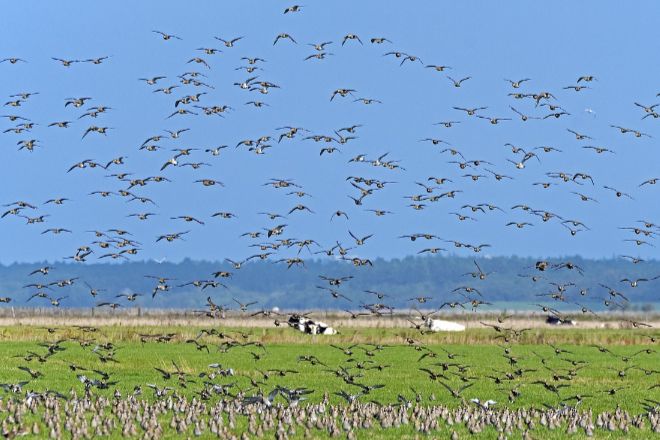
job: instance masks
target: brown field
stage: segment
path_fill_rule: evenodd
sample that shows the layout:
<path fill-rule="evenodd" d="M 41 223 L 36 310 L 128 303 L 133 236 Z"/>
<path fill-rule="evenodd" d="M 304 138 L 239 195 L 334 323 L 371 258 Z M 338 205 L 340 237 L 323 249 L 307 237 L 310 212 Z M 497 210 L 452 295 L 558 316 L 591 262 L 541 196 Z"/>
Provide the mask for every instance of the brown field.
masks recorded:
<path fill-rule="evenodd" d="M 8 309 L 4 309 L 0 315 L 0 340 L 14 340 L 40 338 L 44 328 L 61 327 L 90 326 L 102 328 L 103 333 L 119 340 L 139 340 L 139 333 L 176 333 L 178 340 L 196 336 L 201 328 L 219 327 L 258 336 L 265 342 L 280 343 L 363 343 L 376 342 L 390 344 L 403 344 L 407 336 L 429 343 L 470 344 L 494 344 L 502 342 L 496 331 L 480 323 L 497 323 L 498 314 L 486 313 L 469 313 L 440 314 L 433 317 L 465 324 L 467 332 L 446 332 L 422 334 L 411 326 L 408 314 L 385 315 L 379 318 L 369 316 L 352 319 L 344 312 L 318 312 L 310 314 L 313 319 L 323 321 L 339 330 L 340 334 L 333 336 L 312 336 L 299 333 L 286 325 L 286 314 L 277 318 L 282 322 L 278 329 L 274 324 L 274 318 L 255 317 L 230 311 L 224 319 L 213 319 L 198 315 L 188 310 L 126 309 L 120 311 L 81 309 L 48 309 Z M 596 317 L 573 315 L 577 325 L 556 326 L 545 323 L 545 315 L 538 313 L 518 313 L 508 317 L 502 327 L 517 329 L 529 329 L 518 338 L 518 342 L 531 344 L 552 343 L 603 344 L 623 345 L 644 343 L 647 334 L 657 335 L 660 324 L 660 314 L 601 314 Z M 633 328 L 629 321 L 639 321 L 650 324 L 654 328 Z"/>
<path fill-rule="evenodd" d="M 8 308 L 0 309 L 0 326 L 25 325 L 65 325 L 134 326 L 191 326 L 200 327 L 221 324 L 226 327 L 273 328 L 275 318 L 266 318 L 238 312 L 227 312 L 224 319 L 214 319 L 198 314 L 191 310 L 126 308 L 121 310 L 77 309 L 57 309 L 52 308 Z M 515 328 L 580 329 L 623 329 L 632 327 L 628 321 L 640 321 L 651 325 L 656 329 L 660 324 L 660 312 L 645 313 L 634 312 L 624 313 L 601 313 L 596 316 L 578 313 L 564 315 L 576 321 L 575 326 L 560 326 L 545 324 L 545 313 L 512 312 L 507 314 L 506 326 Z M 377 317 L 362 316 L 353 320 L 346 312 L 328 311 L 311 312 L 306 315 L 339 328 L 406 328 L 412 326 L 408 319 L 417 313 L 413 310 L 409 313 L 401 311 L 394 314 Z M 432 318 L 453 321 L 465 325 L 468 329 L 485 327 L 479 321 L 492 322 L 503 314 L 484 312 L 436 313 Z M 278 318 L 282 322 L 286 321 L 286 315 L 296 312 L 283 310 Z M 421 310 L 426 313 L 431 310 Z"/>
<path fill-rule="evenodd" d="M 206 327 L 220 324 L 225 327 L 240 328 L 272 328 L 276 317 L 284 324 L 288 312 L 282 311 L 283 316 L 268 318 L 228 311 L 224 319 L 212 319 L 188 310 L 154 309 L 124 309 L 120 311 L 83 309 L 43 309 L 25 308 L 0 310 L 0 326 L 27 325 L 40 325 L 44 326 L 63 325 L 134 326 L 183 327 L 187 326 Z M 543 313 L 525 313 L 509 313 L 505 326 L 516 328 L 565 329 L 623 329 L 632 327 L 629 321 L 641 321 L 656 328 L 660 326 L 660 313 L 634 313 L 600 314 L 596 317 L 587 315 L 575 314 L 566 316 L 575 320 L 575 325 L 560 326 L 547 324 Z M 341 312 L 329 311 L 327 312 L 311 312 L 308 316 L 327 323 L 337 328 L 407 328 L 412 326 L 409 320 L 411 314 L 399 313 L 377 317 L 362 316 L 353 320 L 347 313 Z M 465 325 L 467 329 L 484 328 L 480 321 L 493 323 L 501 314 L 461 312 L 437 314 L 432 318 L 457 322 Z"/>

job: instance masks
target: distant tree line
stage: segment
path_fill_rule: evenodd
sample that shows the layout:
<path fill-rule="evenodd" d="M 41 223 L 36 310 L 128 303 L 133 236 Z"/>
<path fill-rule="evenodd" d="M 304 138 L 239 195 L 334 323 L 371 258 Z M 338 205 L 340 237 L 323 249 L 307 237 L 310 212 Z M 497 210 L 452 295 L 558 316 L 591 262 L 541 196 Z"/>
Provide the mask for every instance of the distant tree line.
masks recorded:
<path fill-rule="evenodd" d="M 655 260 L 635 264 L 621 259 L 590 260 L 577 257 L 550 259 L 550 265 L 543 272 L 535 269 L 536 259 L 515 257 L 471 258 L 452 256 L 411 256 L 400 259 L 374 259 L 371 265 L 356 267 L 349 261 L 326 259 L 305 260 L 304 268 L 266 261 L 249 261 L 236 270 L 229 262 L 198 261 L 186 259 L 178 263 L 148 261 L 113 264 L 41 263 L 18 263 L 0 267 L 0 297 L 11 297 L 12 302 L 0 306 L 49 306 L 48 299 L 36 297 L 26 302 L 39 289 L 24 286 L 35 283 L 47 284 L 70 278 L 77 278 L 71 286 L 59 287 L 55 285 L 43 290 L 52 297 L 68 297 L 61 301 L 61 307 L 91 307 L 105 301 L 117 302 L 124 306 L 202 309 L 209 295 L 216 303 L 236 307 L 235 298 L 242 302 L 259 301 L 255 308 L 277 306 L 283 309 L 358 309 L 362 303 L 381 302 L 397 308 L 409 308 L 417 304 L 409 298 L 420 296 L 433 297 L 423 308 L 439 307 L 443 302 L 466 301 L 455 289 L 464 286 L 476 288 L 484 301 L 495 303 L 507 303 L 507 308 L 531 310 L 536 303 L 552 305 L 559 309 L 575 309 L 584 304 L 595 310 L 605 310 L 604 301 L 610 299 L 608 287 L 624 294 L 630 301 L 626 308 L 652 308 L 654 303 L 660 303 L 660 280 L 651 279 L 660 275 L 660 262 Z M 214 280 L 213 273 L 219 271 L 232 272 L 229 278 L 215 278 L 227 286 L 201 288 L 191 285 L 177 287 L 195 280 Z M 152 298 L 153 291 L 158 281 L 144 275 L 169 278 L 169 290 L 159 292 Z M 353 276 L 339 286 L 329 286 L 319 275 L 334 277 Z M 537 296 L 557 291 L 559 285 L 565 285 L 565 303 L 559 302 L 548 296 Z M 316 286 L 334 288 L 351 300 L 333 298 L 329 292 Z M 135 302 L 130 303 L 116 296 L 123 293 L 141 293 Z M 48 275 L 29 273 L 42 266 L 54 266 Z M 576 269 L 557 268 L 552 265 L 569 261 L 575 265 Z M 487 276 L 482 280 L 469 274 L 478 271 L 475 261 Z M 623 280 L 647 279 L 633 287 Z M 364 290 L 381 292 L 387 295 L 380 299 Z M 97 297 L 90 295 L 90 288 L 99 290 Z M 533 274 L 540 278 L 532 282 Z"/>

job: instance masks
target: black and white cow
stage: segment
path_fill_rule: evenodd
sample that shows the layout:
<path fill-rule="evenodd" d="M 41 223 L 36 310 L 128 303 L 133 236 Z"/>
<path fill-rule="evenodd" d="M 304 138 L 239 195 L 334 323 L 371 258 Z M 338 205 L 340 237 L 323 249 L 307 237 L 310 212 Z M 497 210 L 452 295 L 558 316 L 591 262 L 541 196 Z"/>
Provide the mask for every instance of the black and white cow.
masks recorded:
<path fill-rule="evenodd" d="M 306 334 L 314 334 L 331 335 L 338 334 L 336 330 L 328 325 L 322 322 L 316 322 L 311 319 L 297 314 L 294 314 L 289 317 L 288 322 L 287 322 L 289 326 L 298 330 Z"/>

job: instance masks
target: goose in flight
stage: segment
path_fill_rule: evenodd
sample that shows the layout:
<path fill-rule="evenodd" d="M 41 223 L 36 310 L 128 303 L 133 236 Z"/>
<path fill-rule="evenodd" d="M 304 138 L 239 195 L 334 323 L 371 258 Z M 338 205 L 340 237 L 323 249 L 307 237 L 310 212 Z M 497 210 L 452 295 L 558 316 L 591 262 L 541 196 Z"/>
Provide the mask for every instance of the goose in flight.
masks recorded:
<path fill-rule="evenodd" d="M 153 91 L 153 93 L 162 92 L 163 94 L 170 95 L 172 92 L 174 88 L 178 88 L 180 86 L 176 85 L 172 85 L 172 86 L 157 89 Z"/>
<path fill-rule="evenodd" d="M 515 228 L 521 229 L 525 227 L 526 226 L 535 226 L 531 223 L 527 222 L 510 222 L 505 225 L 508 226 L 506 227 L 515 225 L 517 227 Z"/>
<path fill-rule="evenodd" d="M 382 101 L 378 100 L 379 99 L 367 98 L 358 98 L 353 101 L 355 102 L 361 102 L 366 105 L 377 103 L 382 104 Z"/>
<path fill-rule="evenodd" d="M 91 63 L 97 65 L 102 64 L 104 60 L 106 60 L 110 58 L 110 56 L 101 56 L 103 57 L 92 58 L 83 60 L 80 62 L 84 62 Z"/>
<path fill-rule="evenodd" d="M 509 82 L 512 88 L 517 89 L 522 85 L 522 83 L 530 80 L 530 78 L 522 78 L 524 79 L 517 80 L 505 79 L 505 81 Z"/>
<path fill-rule="evenodd" d="M 59 121 L 48 124 L 48 127 L 68 128 L 69 128 L 69 124 L 71 124 L 71 121 Z"/>
<path fill-rule="evenodd" d="M 207 69 L 211 69 L 211 68 L 207 62 L 203 58 L 199 57 L 193 57 L 187 61 L 188 64 L 193 62 L 197 64 L 201 64 L 205 66 Z"/>
<path fill-rule="evenodd" d="M 486 279 L 487 276 L 493 273 L 494 272 L 484 272 L 479 265 L 476 260 L 473 260 L 473 264 L 476 266 L 477 270 L 476 272 L 469 272 L 462 275 L 466 276 L 464 275 L 469 275 L 473 278 L 477 278 L 482 281 Z"/>
<path fill-rule="evenodd" d="M 597 81 L 597 79 L 592 75 L 585 75 L 579 77 L 576 82 L 579 83 L 582 81 L 587 82 Z"/>
<path fill-rule="evenodd" d="M 234 47 L 235 43 L 244 38 L 245 37 L 241 36 L 228 40 L 226 40 L 222 38 L 218 37 L 214 37 L 215 39 L 220 41 L 228 48 Z"/>
<path fill-rule="evenodd" d="M 28 62 L 24 60 L 24 59 L 16 57 L 8 57 L 10 58 L 5 58 L 1 60 L 0 59 L 0 64 L 6 62 L 8 62 L 13 65 L 19 63 L 19 62 L 26 63 Z"/>
<path fill-rule="evenodd" d="M 325 50 L 325 46 L 333 43 L 330 41 L 325 41 L 327 42 L 315 43 L 308 43 L 307 45 L 311 46 L 318 52 L 323 53 Z"/>
<path fill-rule="evenodd" d="M 135 217 L 139 220 L 143 221 L 148 220 L 149 217 L 152 216 L 157 215 L 157 214 L 149 212 L 145 212 L 147 213 L 133 213 L 128 215 L 127 217 Z"/>
<path fill-rule="evenodd" d="M 222 187 L 226 186 L 221 182 L 213 179 L 198 179 L 200 180 L 195 180 L 194 183 L 200 183 L 204 186 L 208 187 L 217 185 Z"/>
<path fill-rule="evenodd" d="M 146 84 L 151 85 L 156 85 L 159 80 L 164 79 L 167 77 L 165 76 L 154 76 L 156 77 L 146 78 L 140 78 L 137 80 L 146 82 Z"/>
<path fill-rule="evenodd" d="M 87 101 L 93 99 L 90 97 L 82 97 L 78 98 L 67 98 L 64 105 L 66 108 L 69 104 L 77 108 L 82 107 L 86 102 Z"/>
<path fill-rule="evenodd" d="M 452 69 L 452 67 L 451 66 L 443 65 L 426 65 L 425 68 L 431 68 L 438 72 L 442 72 L 448 69 Z"/>
<path fill-rule="evenodd" d="M 224 219 L 228 219 L 237 217 L 237 215 L 230 212 L 217 212 L 213 214 L 212 213 L 212 217 L 219 217 Z M 257 235 L 251 238 L 257 238 L 260 234 L 260 232 L 256 232 Z M 242 236 L 249 235 L 251 234 L 249 233 L 245 233 L 247 234 L 242 234 Z"/>
<path fill-rule="evenodd" d="M 68 229 L 64 228 L 50 228 L 45 230 L 40 234 L 44 235 L 43 234 L 51 233 L 57 235 L 58 235 L 64 232 L 68 233 L 72 233 L 72 231 Z"/>
<path fill-rule="evenodd" d="M 453 84 L 454 87 L 459 88 L 461 87 L 462 83 L 472 78 L 470 77 L 472 76 L 465 77 L 458 80 L 455 79 L 450 76 L 446 76 L 446 78 L 450 80 Z"/>
<path fill-rule="evenodd" d="M 354 239 L 357 246 L 363 246 L 367 239 L 368 239 L 374 235 L 372 234 L 370 234 L 365 236 L 361 238 L 356 237 L 350 230 L 348 232 L 350 236 Z"/>
<path fill-rule="evenodd" d="M 80 60 L 70 59 L 64 59 L 53 57 L 50 58 L 62 64 L 62 66 L 67 67 L 69 67 L 76 63 L 80 62 Z"/>
<path fill-rule="evenodd" d="M 649 185 L 653 185 L 657 184 L 660 179 L 660 178 L 656 177 L 656 178 L 647 179 L 638 186 L 641 187 L 648 184 Z"/>
<path fill-rule="evenodd" d="M 441 125 L 445 128 L 452 128 L 455 124 L 459 124 L 462 122 L 458 121 L 441 121 L 432 125 Z"/>
<path fill-rule="evenodd" d="M 45 204 L 49 204 L 51 203 L 57 205 L 63 205 L 65 201 L 69 201 L 71 199 L 65 198 L 52 198 L 43 203 Z"/>
<path fill-rule="evenodd" d="M 159 34 L 162 38 L 163 40 L 167 41 L 173 38 L 178 40 L 182 40 L 183 39 L 173 34 L 168 34 L 161 31 L 156 30 L 152 30 L 152 34 L 153 33 Z"/>
<path fill-rule="evenodd" d="M 593 138 L 587 135 L 582 134 L 576 131 L 567 128 L 566 130 L 574 135 L 577 140 L 584 140 L 586 139 L 593 140 Z"/>
<path fill-rule="evenodd" d="M 590 89 L 591 87 L 585 85 L 581 85 L 577 84 L 578 85 L 574 85 L 563 87 L 564 90 L 574 90 L 575 92 L 579 92 L 585 89 Z"/>
<path fill-rule="evenodd" d="M 107 137 L 107 130 L 110 130 L 114 128 L 110 127 L 103 127 L 93 126 L 95 125 L 88 127 L 84 133 L 81 139 L 84 139 L 88 134 L 93 132 L 97 133 L 102 134 Z"/>
<path fill-rule="evenodd" d="M 326 291 L 330 294 L 332 298 L 336 299 L 343 298 L 349 302 L 353 302 L 351 299 L 338 291 L 334 289 L 328 287 L 322 286 L 315 286 L 319 289 Z"/>
<path fill-rule="evenodd" d="M 617 198 L 626 197 L 632 200 L 634 200 L 632 196 L 629 194 L 618 190 L 609 186 L 603 186 L 603 188 L 613 192 Z"/>
<path fill-rule="evenodd" d="M 435 247 L 431 248 L 427 248 L 423 249 L 416 253 L 421 254 L 427 253 L 432 254 L 437 254 L 441 251 L 447 251 L 447 249 L 438 247 Z"/>
<path fill-rule="evenodd" d="M 350 89 L 341 88 L 334 90 L 331 96 L 330 101 L 331 101 L 336 97 L 334 96 L 338 95 L 342 97 L 346 97 L 349 94 L 353 95 L 353 93 L 357 91 L 354 89 Z"/>
<path fill-rule="evenodd" d="M 291 35 L 287 33 L 282 33 L 277 35 L 273 43 L 273 46 L 277 44 L 277 42 L 281 40 L 282 39 L 287 39 L 294 43 L 294 44 L 298 44 L 297 43 L 293 37 L 291 37 Z"/>
<path fill-rule="evenodd" d="M 258 304 L 258 301 L 253 301 L 245 303 L 240 302 L 240 301 L 235 298 L 232 298 L 233 301 L 238 304 L 239 308 L 240 311 L 244 313 L 247 312 L 248 307 L 255 304 Z"/>
<path fill-rule="evenodd" d="M 169 234 L 160 235 L 157 239 L 156 242 L 158 242 L 162 240 L 164 240 L 168 242 L 172 242 L 178 239 L 183 240 L 182 236 L 190 232 L 191 231 L 186 231 L 182 232 L 178 232 Z"/>
<path fill-rule="evenodd" d="M 363 43 L 357 34 L 347 34 L 343 37 L 342 42 L 342 46 L 344 46 L 347 41 L 357 41 L 362 45 Z"/>
<path fill-rule="evenodd" d="M 197 48 L 196 50 L 204 52 L 204 54 L 208 55 L 212 55 L 223 52 L 221 50 L 214 48 Z"/>
<path fill-rule="evenodd" d="M 485 110 L 489 107 L 479 107 L 469 108 L 457 107 L 453 107 L 453 109 L 462 111 L 466 112 L 468 116 L 473 116 L 477 114 L 475 113 L 481 110 Z"/>
<path fill-rule="evenodd" d="M 185 221 L 186 222 L 195 222 L 198 224 L 202 225 L 206 224 L 202 221 L 195 218 L 191 216 L 185 215 L 181 216 L 171 217 L 169 218 L 173 220 L 181 219 Z"/>
<path fill-rule="evenodd" d="M 511 119 L 512 118 L 498 117 L 489 117 L 481 115 L 476 115 L 477 118 L 488 120 L 492 125 L 496 125 L 501 121 L 510 121 Z"/>
<path fill-rule="evenodd" d="M 519 111 L 515 108 L 513 106 L 509 106 L 511 110 L 515 113 L 519 115 L 522 121 L 525 122 L 531 119 L 539 120 L 543 118 L 532 116 L 527 115 Z"/>
<path fill-rule="evenodd" d="M 418 61 L 419 63 L 423 65 L 424 64 L 420 58 L 414 55 L 406 54 L 404 55 L 406 55 L 401 62 L 400 65 L 401 66 L 407 61 L 413 62 L 413 63 Z"/>

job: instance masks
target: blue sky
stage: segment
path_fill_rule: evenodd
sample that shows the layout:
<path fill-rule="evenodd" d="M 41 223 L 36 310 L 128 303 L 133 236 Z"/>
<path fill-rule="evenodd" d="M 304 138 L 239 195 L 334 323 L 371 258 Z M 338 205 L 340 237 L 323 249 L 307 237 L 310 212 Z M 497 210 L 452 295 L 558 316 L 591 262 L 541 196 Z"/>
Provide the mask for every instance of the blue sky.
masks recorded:
<path fill-rule="evenodd" d="M 0 63 L 1 93 L 4 99 L 17 92 L 40 92 L 17 108 L 3 107 L 2 114 L 19 114 L 39 124 L 28 134 L 2 134 L 0 202 L 28 201 L 40 205 L 35 213 L 51 215 L 44 224 L 26 225 L 24 219 L 8 216 L 0 221 L 0 262 L 52 260 L 72 255 L 77 247 L 95 240 L 87 229 L 127 228 L 141 244 L 138 258 L 240 259 L 256 252 L 240 234 L 277 224 L 256 213 L 263 211 L 285 212 L 302 202 L 316 214 L 292 213 L 286 220 L 288 237 L 316 239 L 325 249 L 338 241 L 350 246 L 349 229 L 357 235 L 375 234 L 357 253 L 361 256 L 397 257 L 415 253 L 425 247 L 438 246 L 467 255 L 471 252 L 443 242 L 414 243 L 397 239 L 399 235 L 428 231 L 449 240 L 492 244 L 484 253 L 496 255 L 611 257 L 620 254 L 657 256 L 657 249 L 622 241 L 633 235 L 621 229 L 643 219 L 660 222 L 657 186 L 637 187 L 644 180 L 659 176 L 658 119 L 646 118 L 634 101 L 650 105 L 660 101 L 658 42 L 653 36 L 660 8 L 656 2 L 637 2 L 633 7 L 616 2 L 305 2 L 301 12 L 283 15 L 288 2 L 137 2 L 133 4 L 70 1 L 63 4 L 36 2 L 7 3 L 3 8 L 4 22 L 0 32 L 0 58 L 19 56 L 28 63 Z M 202 97 L 201 105 L 228 105 L 235 108 L 224 117 L 178 116 L 168 119 L 177 97 L 203 90 L 183 85 L 168 96 L 156 92 L 137 78 L 166 75 L 160 85 L 177 84 L 177 76 L 189 70 L 201 71 L 215 88 Z M 278 134 L 277 127 L 291 124 L 323 135 L 352 124 L 362 124 L 354 140 L 339 146 L 343 153 L 319 156 L 321 145 L 301 138 L 276 143 L 263 157 L 233 147 L 242 139 Z M 530 100 L 515 100 L 506 95 L 515 91 L 504 79 L 530 78 L 519 90 L 528 93 L 551 91 L 570 116 L 522 123 L 509 109 L 510 105 L 534 115 L 547 115 Z M 438 148 L 418 140 L 429 137 L 444 139 L 470 159 L 490 160 L 489 168 L 515 179 L 497 183 L 492 177 L 472 183 Z M 148 185 L 134 193 L 154 199 L 158 206 L 146 206 L 115 196 L 104 200 L 87 193 L 125 187 L 116 180 L 104 177 L 112 172 L 131 172 L 136 177 L 163 175 L 174 182 Z M 404 196 L 424 193 L 415 183 L 433 175 L 454 179 L 434 193 L 461 188 L 457 199 L 431 203 L 422 211 L 411 210 Z M 251 76 L 235 68 L 245 64 L 240 57 L 264 57 L 259 78 L 281 86 L 266 95 L 244 91 L 232 85 Z M 519 202 L 585 223 L 591 230 L 572 236 L 556 221 L 545 222 L 510 207 Z M 397 182 L 367 198 L 363 207 L 356 207 L 347 196 L 357 192 L 345 179 L 352 175 Z M 546 171 L 589 172 L 597 185 L 560 184 L 544 191 L 531 183 L 549 180 Z M 172 156 L 171 148 L 200 148 L 189 159 L 213 164 L 197 171 L 171 167 L 160 173 L 160 166 Z M 517 157 L 503 145 L 508 142 L 526 148 L 553 146 L 562 153 L 539 153 L 540 163 L 531 159 L 523 171 L 506 161 Z M 450 213 L 465 205 L 485 202 L 502 207 L 506 211 L 477 215 L 477 222 L 458 222 Z M 96 120 L 78 119 L 83 110 L 64 106 L 66 97 L 92 96 L 84 108 L 104 104 L 114 108 Z M 292 178 L 314 197 L 303 200 L 262 185 L 270 178 Z M 385 153 L 407 170 L 401 172 L 346 162 L 359 153 L 371 160 Z M 182 128 L 191 128 L 178 139 L 158 142 L 165 150 L 150 153 L 137 149 L 147 137 Z M 126 165 L 106 171 L 97 169 L 65 171 L 83 158 L 104 162 L 126 155 Z M 451 107 L 488 106 L 482 115 L 514 118 L 494 126 Z M 444 73 L 382 54 L 395 50 L 420 57 L 424 64 L 445 64 L 453 67 Z M 383 104 L 363 105 L 349 98 L 328 100 L 336 88 L 356 88 L 356 96 L 381 100 Z M 327 59 L 302 61 L 315 50 L 305 43 L 332 41 Z M 50 57 L 81 59 L 110 56 L 102 65 L 80 63 L 66 69 Z M 562 89 L 584 74 L 596 76 L 589 89 L 579 92 Z M 37 138 L 42 146 L 33 152 L 17 151 L 16 141 Z M 184 241 L 154 243 L 158 235 L 188 230 Z M 92 124 L 112 127 L 107 136 L 93 134 L 81 140 L 82 133 Z M 638 138 L 620 133 L 609 124 L 633 128 L 654 136 Z M 125 216 L 145 210 L 159 214 L 145 223 Z M 204 227 L 169 218 L 188 214 L 205 221 Z M 599 155 L 581 148 L 585 145 L 605 146 L 617 153 Z M 194 180 L 213 177 L 226 187 L 202 187 Z M 245 36 L 231 49 L 213 38 Z M 214 158 L 202 149 L 225 144 L 231 146 Z M 235 212 L 238 219 L 211 219 L 210 214 L 219 211 Z M 472 77 L 459 88 L 454 88 L 445 76 Z M 616 198 L 603 184 L 630 193 L 635 199 Z M 62 206 L 42 205 L 52 197 L 67 197 L 72 201 Z M 70 228 L 74 234 L 40 234 L 50 227 Z M 70 129 L 47 128 L 49 122 L 73 120 Z M 351 221 L 329 218 L 337 208 L 348 212 Z M 186 62 L 196 55 L 205 58 L 212 69 Z M 365 44 L 352 41 L 340 46 L 343 35 L 356 33 Z M 395 214 L 378 218 L 363 209 L 386 209 Z M 165 41 L 151 30 L 176 34 L 183 39 Z M 450 130 L 433 124 L 445 120 L 462 121 Z M 597 198 L 598 203 L 580 201 L 572 190 Z M 270 106 L 258 109 L 243 104 L 258 98 Z M 534 223 L 531 228 L 504 227 L 510 221 Z M 195 49 L 217 47 L 224 52 L 208 56 Z M 371 37 L 385 37 L 393 42 L 379 45 L 368 43 Z M 595 138 L 578 142 L 568 128 Z M 283 31 L 299 43 L 273 40 Z M 3 131 L 16 125 L 3 118 L 0 122 Z M 469 172 L 487 174 L 482 167 Z"/>

